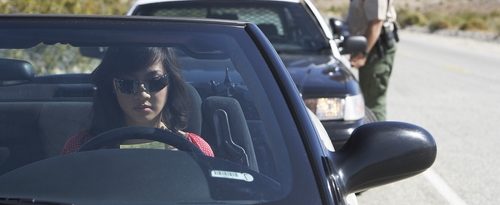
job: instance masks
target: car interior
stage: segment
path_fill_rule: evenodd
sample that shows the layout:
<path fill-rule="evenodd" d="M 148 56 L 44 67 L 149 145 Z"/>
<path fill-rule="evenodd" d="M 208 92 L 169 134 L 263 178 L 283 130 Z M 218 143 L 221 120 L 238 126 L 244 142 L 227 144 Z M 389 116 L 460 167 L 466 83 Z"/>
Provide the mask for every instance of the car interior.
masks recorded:
<path fill-rule="evenodd" d="M 2 149 L 0 165 L 0 173 L 4 173 L 13 169 L 37 160 L 40 160 L 42 156 L 48 157 L 58 155 L 67 138 L 89 125 L 90 116 L 92 87 L 87 84 L 59 84 L 45 83 L 56 80 L 34 77 L 34 69 L 31 63 L 25 61 L 10 59 L 0 59 L 1 64 L 2 82 L 0 89 L 2 100 L 0 104 L 0 127 L 1 132 L 0 139 Z M 80 91 L 82 95 L 78 96 L 71 90 Z M 86 77 L 81 75 L 82 80 Z"/>
<path fill-rule="evenodd" d="M 4 173 L 35 161 L 59 155 L 67 139 L 71 136 L 89 127 L 92 113 L 92 98 L 96 88 L 90 81 L 90 74 L 64 74 L 41 76 L 36 76 L 34 66 L 28 61 L 3 58 L 0 62 L 0 121 L 0 174 Z M 259 171 L 257 160 L 257 153 L 265 154 L 267 148 L 264 143 L 252 138 L 251 129 L 254 135 L 263 133 L 249 127 L 259 126 L 257 120 L 247 119 L 243 110 L 235 95 L 231 94 L 224 83 L 217 83 L 213 81 L 212 90 L 218 90 L 216 96 L 211 96 L 206 93 L 201 95 L 192 83 L 187 82 L 189 94 L 192 98 L 190 118 L 188 126 L 185 130 L 202 136 L 213 148 L 215 156 L 246 166 L 255 171 Z"/>
<path fill-rule="evenodd" d="M 59 29 L 34 28 L 27 29 L 16 27 L 1 35 L 10 42 L 0 41 L 0 191 L 3 197 L 30 198 L 39 196 L 59 202 L 62 191 L 70 193 L 76 198 L 88 196 L 90 192 L 100 195 L 99 189 L 120 196 L 135 196 L 125 192 L 140 189 L 139 194 L 148 195 L 147 189 L 156 190 L 169 189 L 158 198 L 168 201 L 192 200 L 192 196 L 188 194 L 193 188 L 200 188 L 199 200 L 243 200 L 262 201 L 282 197 L 292 185 L 291 156 L 288 152 L 289 141 L 300 142 L 299 138 L 287 139 L 283 137 L 297 132 L 289 127 L 292 118 L 278 84 L 270 73 L 272 69 L 255 43 L 243 31 L 243 24 L 238 23 L 236 27 L 203 22 L 203 26 L 193 28 L 191 21 L 153 22 L 156 26 L 145 24 L 140 20 L 128 21 L 131 25 L 124 25 L 116 19 L 111 19 L 109 23 L 118 28 L 102 29 L 100 19 L 80 20 L 73 30 L 67 26 L 74 26 L 74 21 L 61 25 L 49 18 L 46 23 Z M 151 140 L 142 133 L 119 133 L 130 138 L 113 141 L 95 146 L 87 146 L 97 138 L 84 142 L 77 153 L 61 154 L 68 139 L 91 128 L 94 98 L 99 88 L 93 83 L 91 73 L 101 64 L 107 48 L 114 47 L 167 47 L 172 51 L 172 64 L 177 65 L 192 99 L 187 128 L 181 130 L 197 134 L 208 143 L 215 156 L 210 158 L 187 139 L 166 130 L 128 126 L 114 131 L 132 128 L 139 130 L 154 130 L 155 140 L 164 143 L 158 136 L 175 138 L 171 144 L 179 151 L 160 144 L 154 148 L 150 146 L 121 148 L 120 144 L 125 140 L 128 146 L 138 141 Z M 86 188 L 68 186 L 69 182 Z M 122 68 L 114 67 L 119 75 Z M 34 22 L 39 24 L 39 19 L 28 19 Z M 105 188 L 111 186 L 119 188 L 111 190 Z M 113 130 L 99 133 L 105 135 Z M 87 24 L 98 22 L 97 26 Z M 149 178 L 144 182 L 144 174 Z M 285 123 L 288 129 L 282 129 Z"/>

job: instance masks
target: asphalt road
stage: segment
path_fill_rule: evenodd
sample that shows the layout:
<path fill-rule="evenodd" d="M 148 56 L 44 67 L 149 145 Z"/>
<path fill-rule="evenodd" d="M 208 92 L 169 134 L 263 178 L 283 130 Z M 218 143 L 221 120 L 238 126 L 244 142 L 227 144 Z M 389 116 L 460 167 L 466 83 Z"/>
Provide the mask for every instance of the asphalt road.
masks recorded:
<path fill-rule="evenodd" d="M 358 198 L 359 204 L 460 204 L 500 204 L 500 44 L 495 44 L 471 40 L 416 33 L 402 32 L 390 85 L 388 93 L 388 120 L 410 122 L 426 128 L 434 137 L 438 146 L 438 153 L 436 161 L 430 170 L 411 178 L 367 191 Z"/>

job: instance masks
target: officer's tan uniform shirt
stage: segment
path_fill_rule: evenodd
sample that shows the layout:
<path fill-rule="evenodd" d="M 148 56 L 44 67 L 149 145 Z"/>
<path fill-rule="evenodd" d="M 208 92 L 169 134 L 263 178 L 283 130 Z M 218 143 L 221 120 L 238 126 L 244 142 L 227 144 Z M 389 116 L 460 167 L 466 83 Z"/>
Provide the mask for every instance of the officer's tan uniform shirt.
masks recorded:
<path fill-rule="evenodd" d="M 351 0 L 347 19 L 346 23 L 347 22 L 351 35 L 364 35 L 369 22 L 373 20 L 387 20 L 387 22 L 394 22 L 396 19 L 396 13 L 394 8 L 392 5 L 393 0 Z"/>

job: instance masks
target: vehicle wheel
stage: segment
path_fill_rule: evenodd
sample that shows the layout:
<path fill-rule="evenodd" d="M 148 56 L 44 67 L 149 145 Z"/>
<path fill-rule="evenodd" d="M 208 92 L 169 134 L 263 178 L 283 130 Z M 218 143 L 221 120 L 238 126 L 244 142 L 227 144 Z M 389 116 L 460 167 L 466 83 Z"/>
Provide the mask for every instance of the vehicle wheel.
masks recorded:
<path fill-rule="evenodd" d="M 153 128 L 145 127 L 140 127 L 132 126 L 130 127 L 126 127 L 114 129 L 108 131 L 100 134 L 90 140 L 84 144 L 80 147 L 79 151 L 86 151 L 98 149 L 105 147 L 116 147 L 122 142 L 126 140 L 136 139 L 140 139 L 151 140 L 161 142 L 172 146 L 182 151 L 192 152 L 200 155 L 204 155 L 202 151 L 192 143 L 178 133 L 174 133 L 170 131 L 162 129 Z"/>
<path fill-rule="evenodd" d="M 364 121 L 365 125 L 367 123 L 377 122 L 378 121 L 376 117 L 373 112 L 369 108 L 365 106 L 365 114 Z"/>

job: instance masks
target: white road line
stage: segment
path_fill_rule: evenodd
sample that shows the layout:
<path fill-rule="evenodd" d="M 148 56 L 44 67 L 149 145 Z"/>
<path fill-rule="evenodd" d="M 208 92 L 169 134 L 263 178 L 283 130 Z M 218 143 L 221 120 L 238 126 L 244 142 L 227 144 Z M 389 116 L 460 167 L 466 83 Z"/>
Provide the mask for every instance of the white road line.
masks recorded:
<path fill-rule="evenodd" d="M 447 183 L 435 172 L 431 169 L 429 169 L 423 173 L 424 176 L 438 191 L 451 205 L 467 205 L 465 201 L 459 197 L 451 187 L 449 187 Z"/>

